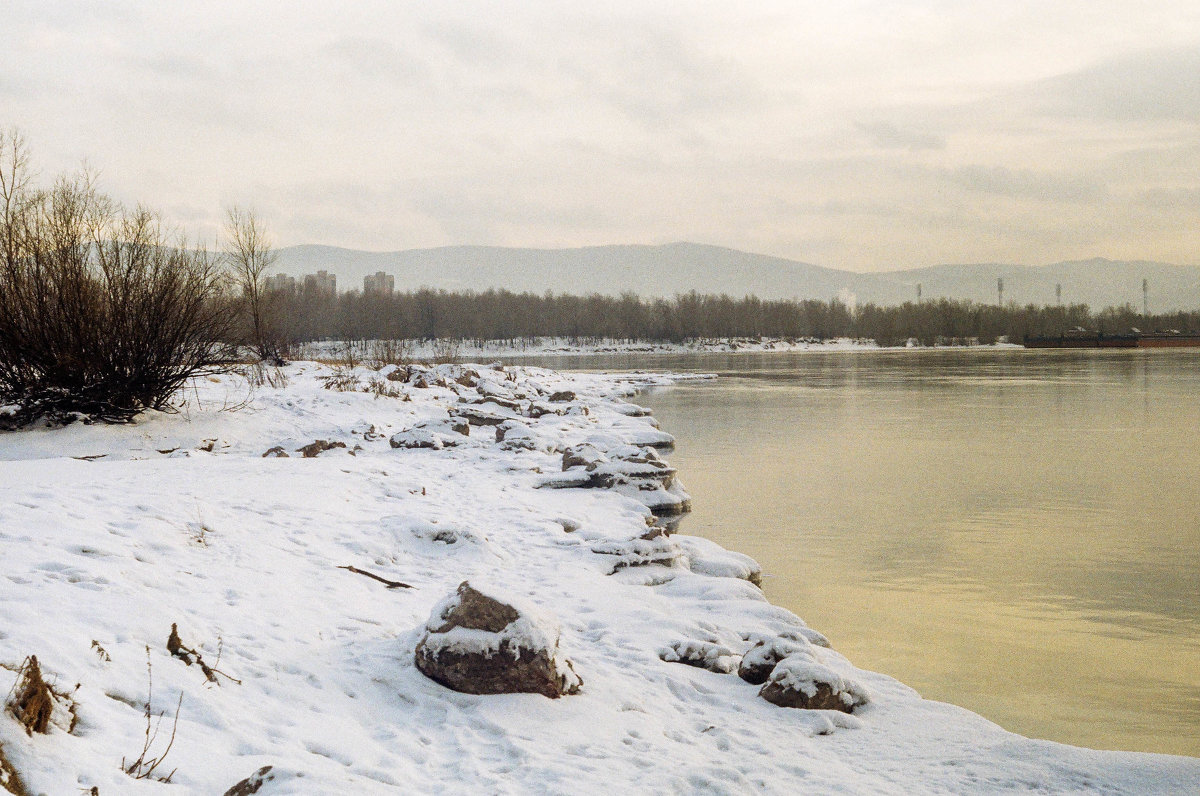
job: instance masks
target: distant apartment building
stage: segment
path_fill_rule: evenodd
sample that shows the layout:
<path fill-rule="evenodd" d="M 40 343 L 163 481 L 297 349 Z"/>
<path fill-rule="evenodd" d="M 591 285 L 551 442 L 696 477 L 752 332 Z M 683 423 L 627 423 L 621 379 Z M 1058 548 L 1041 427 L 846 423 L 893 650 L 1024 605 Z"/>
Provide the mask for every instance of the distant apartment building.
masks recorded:
<path fill-rule="evenodd" d="M 319 270 L 316 274 L 309 274 L 304 276 L 304 288 L 306 292 L 311 292 L 336 295 L 337 291 L 336 282 L 336 275 L 323 270 Z"/>
<path fill-rule="evenodd" d="M 394 290 L 394 277 L 381 271 L 371 275 L 364 276 L 364 294 L 391 295 Z"/>
<path fill-rule="evenodd" d="M 296 292 L 297 282 L 295 278 L 286 274 L 277 274 L 266 277 L 264 284 L 266 293 L 273 293 L 277 292 L 290 294 Z"/>

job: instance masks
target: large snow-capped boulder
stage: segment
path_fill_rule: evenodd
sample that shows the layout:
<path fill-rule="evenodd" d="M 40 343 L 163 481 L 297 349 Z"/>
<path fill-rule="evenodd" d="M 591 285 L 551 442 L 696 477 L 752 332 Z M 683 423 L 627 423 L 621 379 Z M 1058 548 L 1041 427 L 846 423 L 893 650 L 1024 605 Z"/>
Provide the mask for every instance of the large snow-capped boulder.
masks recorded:
<path fill-rule="evenodd" d="M 553 619 L 523 601 L 488 588 L 481 590 L 464 581 L 454 593 L 435 606 L 416 647 L 415 662 L 418 669 L 428 677 L 453 690 L 471 694 L 536 693 L 552 698 L 577 692 L 583 683 L 559 648 L 559 627 Z"/>
<path fill-rule="evenodd" d="M 391 448 L 402 448 L 409 449 L 422 448 L 441 450 L 446 447 L 454 447 L 461 443 L 463 436 L 469 436 L 469 424 L 454 418 L 440 420 L 429 420 L 420 422 L 410 428 L 396 433 L 388 440 Z"/>
<path fill-rule="evenodd" d="M 818 662 L 807 654 L 795 654 L 783 659 L 776 664 L 759 694 L 765 700 L 781 707 L 835 710 L 851 714 L 858 706 L 867 704 L 869 696 L 864 688 L 851 680 L 844 678 L 832 669 Z"/>
<path fill-rule="evenodd" d="M 782 660 L 793 655 L 801 655 L 813 659 L 812 644 L 805 640 L 798 640 L 778 637 L 769 640 L 761 641 L 744 654 L 738 670 L 739 677 L 750 684 L 759 685 L 765 683 L 778 663 Z"/>

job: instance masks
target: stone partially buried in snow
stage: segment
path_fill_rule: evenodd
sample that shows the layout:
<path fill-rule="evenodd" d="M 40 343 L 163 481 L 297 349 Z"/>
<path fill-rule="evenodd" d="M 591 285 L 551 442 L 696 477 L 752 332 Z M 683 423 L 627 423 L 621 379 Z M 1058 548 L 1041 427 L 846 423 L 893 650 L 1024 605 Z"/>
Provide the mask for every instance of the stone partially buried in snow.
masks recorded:
<path fill-rule="evenodd" d="M 835 710 L 851 714 L 857 707 L 868 704 L 869 697 L 865 689 L 856 683 L 843 677 L 836 672 L 807 655 L 797 654 L 785 658 L 777 663 L 759 694 L 765 700 L 782 707 L 824 710 Z"/>
<path fill-rule="evenodd" d="M 659 658 L 666 662 L 676 662 L 722 674 L 727 674 L 737 670 L 738 658 L 733 651 L 717 643 L 697 640 L 681 640 L 659 651 Z"/>
<path fill-rule="evenodd" d="M 296 450 L 301 453 L 303 458 L 314 458 L 327 451 L 339 448 L 346 448 L 346 444 L 340 441 L 320 440 L 319 439 Z"/>
<path fill-rule="evenodd" d="M 537 693 L 552 698 L 577 693 L 582 683 L 572 665 L 559 651 L 559 628 L 554 620 L 520 600 L 500 594 L 489 588 L 486 594 L 464 581 L 454 593 L 435 606 L 416 649 L 415 664 L 422 673 L 448 688 L 469 694 Z"/>
<path fill-rule="evenodd" d="M 269 765 L 262 767 L 245 779 L 238 782 L 223 794 L 223 796 L 252 796 L 259 793 L 264 786 L 276 779 L 276 775 L 272 773 L 273 767 Z"/>

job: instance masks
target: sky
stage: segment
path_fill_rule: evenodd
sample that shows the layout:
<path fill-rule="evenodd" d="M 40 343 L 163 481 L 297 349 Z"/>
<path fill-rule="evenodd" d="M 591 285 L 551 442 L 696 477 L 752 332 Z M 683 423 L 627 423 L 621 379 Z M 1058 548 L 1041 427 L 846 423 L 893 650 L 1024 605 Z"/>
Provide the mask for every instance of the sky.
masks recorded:
<path fill-rule="evenodd" d="M 1200 2 L 1156 3 L 1133 0 L 912 0 L 908 2 L 452 2 L 173 2 L 6 0 L 0 32 L 0 128 L 21 130 L 44 181 L 85 164 L 99 171 L 101 188 L 127 204 L 144 203 L 196 238 L 215 243 L 226 207 L 252 207 L 282 245 L 313 243 L 382 251 L 461 244 L 544 247 L 695 241 L 865 272 L 969 261 L 1038 264 L 1095 257 L 1200 264 Z"/>

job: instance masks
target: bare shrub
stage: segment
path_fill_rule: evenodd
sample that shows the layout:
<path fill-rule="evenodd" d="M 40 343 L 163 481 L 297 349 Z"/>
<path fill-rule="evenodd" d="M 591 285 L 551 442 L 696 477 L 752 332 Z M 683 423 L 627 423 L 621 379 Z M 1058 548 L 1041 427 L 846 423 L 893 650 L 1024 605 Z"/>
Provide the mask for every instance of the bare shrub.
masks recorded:
<path fill-rule="evenodd" d="M 432 351 L 432 361 L 436 364 L 453 364 L 459 359 L 460 351 L 459 341 L 446 338 L 440 338 L 434 341 Z"/>
<path fill-rule="evenodd" d="M 241 373 L 251 388 L 256 389 L 264 387 L 279 389 L 286 387 L 289 382 L 286 374 L 280 367 L 268 365 L 266 361 L 257 361 L 241 369 Z"/>
<path fill-rule="evenodd" d="M 66 422 L 81 417 L 112 422 L 126 421 L 146 409 L 170 410 L 173 396 L 192 377 L 226 369 L 233 314 L 225 290 L 224 270 L 203 250 L 190 249 L 183 239 L 169 240 L 155 214 L 141 207 L 129 212 L 96 191 L 90 175 L 59 179 L 50 190 L 33 190 L 28 183 L 26 150 L 19 135 L 0 135 L 0 405 L 16 406 L 6 424 L 18 427 L 42 416 L 53 422 Z"/>
<path fill-rule="evenodd" d="M 407 399 L 407 395 L 398 385 L 385 379 L 374 377 L 367 384 L 367 391 L 371 393 L 376 399 L 381 398 L 388 398 Z"/>
<path fill-rule="evenodd" d="M 377 371 L 389 365 L 404 365 L 412 362 L 412 346 L 409 340 L 374 340 L 366 345 L 365 360 L 367 366 Z"/>
<path fill-rule="evenodd" d="M 334 366 L 332 373 L 319 377 L 325 389 L 341 392 L 348 392 L 357 391 L 359 387 L 359 379 L 352 366 L 340 366 Z"/>
<path fill-rule="evenodd" d="M 331 354 L 327 361 L 332 364 L 352 370 L 358 367 L 362 362 L 365 349 L 365 341 L 357 340 L 343 341 Z"/>

